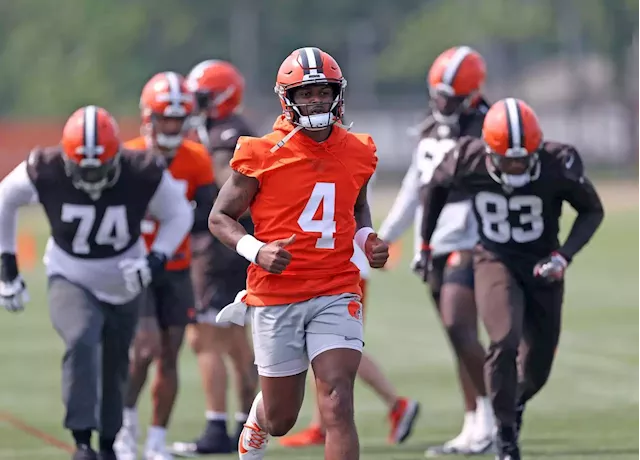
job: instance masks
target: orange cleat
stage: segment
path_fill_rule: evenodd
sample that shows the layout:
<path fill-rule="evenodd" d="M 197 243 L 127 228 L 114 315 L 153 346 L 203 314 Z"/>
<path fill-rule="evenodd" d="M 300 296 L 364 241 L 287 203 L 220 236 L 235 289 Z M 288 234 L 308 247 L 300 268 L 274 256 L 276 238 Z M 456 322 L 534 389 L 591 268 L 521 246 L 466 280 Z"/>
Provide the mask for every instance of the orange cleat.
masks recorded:
<path fill-rule="evenodd" d="M 389 421 L 391 425 L 391 429 L 388 440 L 392 444 L 399 444 L 405 441 L 410 435 L 414 424 L 419 414 L 419 404 L 415 401 L 404 398 L 399 398 L 392 409 L 389 414 Z"/>
<path fill-rule="evenodd" d="M 324 433 L 320 426 L 316 425 L 312 425 L 297 433 L 280 438 L 280 444 L 285 447 L 293 448 L 320 445 L 324 445 L 325 439 Z"/>

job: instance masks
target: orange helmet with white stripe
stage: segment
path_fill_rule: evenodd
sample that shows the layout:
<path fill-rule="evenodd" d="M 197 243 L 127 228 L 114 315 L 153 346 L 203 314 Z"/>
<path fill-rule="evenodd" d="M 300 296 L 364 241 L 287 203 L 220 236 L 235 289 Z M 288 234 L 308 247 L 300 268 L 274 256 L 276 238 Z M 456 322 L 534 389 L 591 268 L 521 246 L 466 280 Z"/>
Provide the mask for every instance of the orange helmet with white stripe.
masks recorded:
<path fill-rule="evenodd" d="M 144 136 L 148 137 L 150 143 L 166 150 L 174 150 L 181 144 L 186 126 L 187 119 L 193 111 L 195 102 L 193 93 L 188 90 L 184 77 L 176 72 L 164 72 L 154 75 L 145 85 L 140 96 L 140 105 Z"/>
<path fill-rule="evenodd" d="M 501 182 L 512 187 L 520 187 L 529 183 L 532 179 L 532 173 L 538 164 L 538 151 L 541 147 L 543 140 L 543 134 L 537 116 L 531 107 L 521 100 L 513 98 L 507 98 L 497 102 L 491 106 L 484 119 L 482 136 L 493 167 L 500 176 L 494 175 Z"/>
<path fill-rule="evenodd" d="M 467 46 L 461 46 L 448 49 L 439 55 L 432 64 L 427 77 L 431 105 L 434 117 L 441 123 L 453 124 L 457 123 L 459 116 L 475 104 L 481 97 L 481 92 L 486 76 L 486 66 L 483 58 L 478 52 Z"/>
<path fill-rule="evenodd" d="M 103 108 L 91 105 L 76 110 L 69 118 L 65 124 L 60 143 L 63 151 L 65 162 L 65 169 L 75 187 L 90 194 L 96 194 L 116 181 L 119 174 L 119 163 L 121 143 L 119 136 L 119 128 L 113 117 Z"/>
<path fill-rule="evenodd" d="M 292 123 L 303 128 L 311 130 L 319 130 L 324 129 L 341 120 L 344 114 L 344 93 L 347 83 L 338 64 L 334 58 L 327 53 L 315 47 L 305 47 L 293 51 L 282 63 L 277 74 L 276 83 L 274 90 L 279 97 L 284 115 Z M 304 114 L 303 105 L 293 102 L 292 91 L 296 88 L 308 85 L 327 85 L 333 89 L 333 101 L 329 104 L 327 113 Z"/>

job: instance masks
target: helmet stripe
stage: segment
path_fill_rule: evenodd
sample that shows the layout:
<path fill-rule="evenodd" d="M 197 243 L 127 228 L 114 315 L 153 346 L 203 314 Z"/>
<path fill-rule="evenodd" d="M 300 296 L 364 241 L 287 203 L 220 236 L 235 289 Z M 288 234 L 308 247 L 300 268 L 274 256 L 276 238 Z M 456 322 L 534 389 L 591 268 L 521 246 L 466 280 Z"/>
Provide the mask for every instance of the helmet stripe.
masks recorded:
<path fill-rule="evenodd" d="M 451 86 L 463 61 L 472 51 L 471 47 L 466 46 L 462 46 L 457 48 L 448 63 L 442 76 L 442 83 Z"/>
<path fill-rule="evenodd" d="M 518 102 L 513 98 L 508 98 L 504 100 L 507 117 L 507 119 L 509 138 L 509 148 L 519 148 L 524 147 L 524 130 L 522 124 L 522 118 Z"/>
<path fill-rule="evenodd" d="M 97 113 L 96 106 L 90 105 L 86 107 L 85 106 L 83 124 L 83 149 L 85 157 L 94 158 L 98 152 L 96 148 L 98 144 L 97 136 L 98 132 L 97 125 Z"/>
<path fill-rule="evenodd" d="M 179 108 L 181 104 L 181 91 L 179 78 L 175 72 L 165 72 L 165 76 L 167 80 L 168 84 L 169 94 L 169 100 L 171 105 Z"/>
<path fill-rule="evenodd" d="M 300 49 L 299 55 L 300 53 L 301 62 L 303 69 L 304 75 L 316 75 L 319 73 L 323 73 L 322 62 L 321 54 L 319 49 L 314 47 L 307 47 Z"/>

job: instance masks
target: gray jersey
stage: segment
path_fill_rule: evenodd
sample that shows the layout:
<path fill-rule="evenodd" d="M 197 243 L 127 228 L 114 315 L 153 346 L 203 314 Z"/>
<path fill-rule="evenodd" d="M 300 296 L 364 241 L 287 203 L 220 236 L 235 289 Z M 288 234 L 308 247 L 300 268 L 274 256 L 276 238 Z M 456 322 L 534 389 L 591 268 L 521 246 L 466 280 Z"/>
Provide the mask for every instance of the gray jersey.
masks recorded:
<path fill-rule="evenodd" d="M 127 214 L 110 211 L 110 218 L 104 217 L 96 223 L 97 212 L 91 211 L 90 204 L 65 206 L 60 216 L 47 215 L 51 227 L 62 226 L 57 220 L 68 221 L 63 214 L 72 211 L 76 226 L 70 244 L 61 244 L 62 238 L 49 237 L 43 259 L 48 276 L 59 275 L 85 288 L 94 294 L 99 300 L 113 304 L 124 304 L 136 296 L 126 289 L 119 265 L 122 260 L 145 256 L 146 250 L 138 230 L 133 242 L 124 244 L 125 234 L 135 234 L 131 229 L 139 228 L 141 217 L 135 222 L 127 222 Z M 160 171 L 158 179 L 143 206 L 160 222 L 160 229 L 153 250 L 170 256 L 189 232 L 193 219 L 193 212 L 178 183 L 165 171 Z M 0 252 L 16 253 L 16 225 L 18 208 L 24 205 L 44 201 L 28 170 L 27 162 L 22 162 L 0 184 Z M 86 248 L 91 249 L 97 239 L 98 244 L 121 245 L 123 250 L 94 257 L 92 253 L 84 254 Z M 135 197 L 130 195 L 125 202 L 109 202 L 113 209 L 127 208 Z M 60 176 L 59 181 L 70 181 L 66 176 Z M 128 163 L 124 162 L 121 167 L 128 168 Z M 85 194 L 78 189 L 77 194 Z"/>

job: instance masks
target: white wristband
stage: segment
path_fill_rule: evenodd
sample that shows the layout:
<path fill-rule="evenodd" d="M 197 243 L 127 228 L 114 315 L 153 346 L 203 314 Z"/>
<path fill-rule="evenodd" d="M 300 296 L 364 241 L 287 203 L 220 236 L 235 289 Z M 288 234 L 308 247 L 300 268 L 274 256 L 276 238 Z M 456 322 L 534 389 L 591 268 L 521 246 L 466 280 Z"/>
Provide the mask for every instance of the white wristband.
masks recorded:
<path fill-rule="evenodd" d="M 365 253 L 365 244 L 369 235 L 376 232 L 370 227 L 363 227 L 358 230 L 354 236 L 354 240 L 357 246 Z"/>
<path fill-rule="evenodd" d="M 236 252 L 252 263 L 256 263 L 256 259 L 259 251 L 266 243 L 260 241 L 251 235 L 247 234 L 242 237 L 238 242 L 236 246 Z"/>

